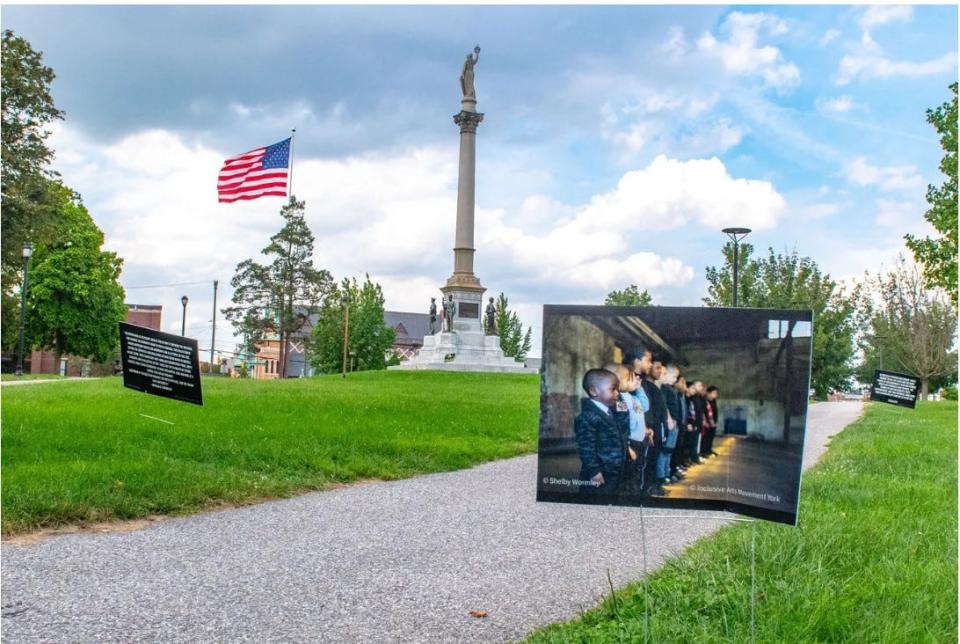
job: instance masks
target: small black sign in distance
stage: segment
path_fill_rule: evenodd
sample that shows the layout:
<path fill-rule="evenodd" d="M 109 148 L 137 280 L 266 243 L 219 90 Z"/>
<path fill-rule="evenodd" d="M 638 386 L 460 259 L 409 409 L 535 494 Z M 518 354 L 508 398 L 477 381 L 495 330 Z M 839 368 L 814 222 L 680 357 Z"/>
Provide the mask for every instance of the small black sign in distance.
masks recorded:
<path fill-rule="evenodd" d="M 910 375 L 876 369 L 871 390 L 870 400 L 910 408 L 915 408 L 921 384 L 920 379 Z"/>
<path fill-rule="evenodd" d="M 175 335 L 121 322 L 119 323 L 124 386 L 142 392 L 199 405 L 203 405 L 200 377 L 197 340 Z"/>

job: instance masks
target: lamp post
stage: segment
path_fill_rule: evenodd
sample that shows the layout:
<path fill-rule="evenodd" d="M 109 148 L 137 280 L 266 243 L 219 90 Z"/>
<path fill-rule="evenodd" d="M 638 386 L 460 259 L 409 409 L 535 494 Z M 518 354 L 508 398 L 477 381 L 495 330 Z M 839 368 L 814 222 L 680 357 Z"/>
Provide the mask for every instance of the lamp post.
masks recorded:
<path fill-rule="evenodd" d="M 182 324 L 181 335 L 185 337 L 185 322 L 186 310 L 188 302 L 188 297 L 185 295 L 181 297 L 181 303 L 183 308 L 182 319 Z"/>
<path fill-rule="evenodd" d="M 346 378 L 347 366 L 348 345 L 349 329 L 349 307 L 351 298 L 349 292 L 345 292 L 341 300 L 341 302 L 344 307 L 344 325 L 343 346 L 342 369 L 342 378 Z"/>
<path fill-rule="evenodd" d="M 738 279 L 739 257 L 739 242 L 751 232 L 751 229 L 738 227 L 722 228 L 722 232 L 727 234 L 734 243 L 733 281 L 733 306 L 738 307 Z"/>
<path fill-rule="evenodd" d="M 33 247 L 30 242 L 25 242 L 22 252 L 24 273 L 24 278 L 21 290 L 21 307 L 19 325 L 19 348 L 17 365 L 15 371 L 15 375 L 22 377 L 23 373 L 25 322 L 25 299 L 28 286 L 28 270 L 29 260 L 32 254 Z"/>

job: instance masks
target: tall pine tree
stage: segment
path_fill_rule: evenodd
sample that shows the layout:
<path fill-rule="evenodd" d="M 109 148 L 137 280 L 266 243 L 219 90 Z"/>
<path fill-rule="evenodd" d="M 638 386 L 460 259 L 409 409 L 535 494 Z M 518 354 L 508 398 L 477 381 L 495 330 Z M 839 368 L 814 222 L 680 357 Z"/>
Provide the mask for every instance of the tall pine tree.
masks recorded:
<path fill-rule="evenodd" d="M 305 203 L 292 197 L 280 212 L 284 224 L 280 231 L 272 236 L 269 244 L 261 251 L 270 262 L 262 264 L 248 258 L 237 265 L 231 284 L 234 289 L 233 306 L 223 309 L 224 314 L 245 338 L 245 350 L 253 351 L 255 346 L 273 333 L 278 337 L 280 349 L 278 372 L 285 377 L 290 337 L 301 329 L 307 322 L 310 314 L 318 312 L 332 288 L 332 277 L 327 270 L 313 267 L 313 252 L 314 238 L 305 220 Z"/>
<path fill-rule="evenodd" d="M 505 356 L 514 358 L 519 361 L 523 362 L 531 349 L 532 341 L 532 328 L 528 327 L 524 335 L 521 321 L 517 313 L 509 310 L 508 299 L 501 291 L 495 303 L 495 319 L 501 347 Z"/>

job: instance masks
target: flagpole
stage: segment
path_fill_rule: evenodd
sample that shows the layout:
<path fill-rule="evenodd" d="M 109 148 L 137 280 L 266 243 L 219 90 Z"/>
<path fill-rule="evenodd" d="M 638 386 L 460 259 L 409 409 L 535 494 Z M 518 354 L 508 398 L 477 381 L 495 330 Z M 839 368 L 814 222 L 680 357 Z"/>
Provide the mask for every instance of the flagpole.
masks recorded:
<path fill-rule="evenodd" d="M 291 132 L 289 165 L 288 190 L 288 197 L 293 198 L 292 184 L 293 174 L 293 156 L 294 138 L 296 130 L 295 128 L 292 128 Z"/>

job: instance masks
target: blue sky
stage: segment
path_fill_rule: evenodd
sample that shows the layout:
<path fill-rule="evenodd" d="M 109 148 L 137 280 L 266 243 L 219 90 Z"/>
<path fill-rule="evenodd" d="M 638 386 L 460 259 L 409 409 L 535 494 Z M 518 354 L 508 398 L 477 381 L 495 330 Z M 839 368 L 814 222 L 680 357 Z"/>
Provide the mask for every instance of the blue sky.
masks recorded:
<path fill-rule="evenodd" d="M 538 336 L 542 303 L 601 303 L 606 292 L 636 282 L 661 304 L 698 305 L 706 290 L 704 267 L 719 263 L 723 226 L 751 226 L 751 244 L 809 255 L 834 277 L 847 280 L 889 265 L 904 248 L 903 233 L 925 234 L 925 185 L 940 182 L 941 149 L 924 111 L 947 100 L 957 73 L 957 8 L 952 6 L 565 6 L 492 7 L 6 6 L 2 24 L 28 39 L 57 73 L 53 97 L 68 116 L 50 138 L 65 182 L 81 193 L 111 248 L 125 257 L 124 286 L 220 281 L 220 305 L 226 305 L 235 264 L 258 253 L 279 226 L 279 198 L 227 205 L 216 203 L 215 179 L 223 158 L 282 139 L 296 126 L 294 191 L 307 201 L 307 218 L 316 236 L 316 262 L 340 277 L 368 272 L 384 285 L 388 309 L 422 311 L 452 271 L 458 132 L 450 117 L 459 110 L 459 72 L 464 55 L 478 42 L 483 49 L 476 70 L 478 109 L 487 115 L 478 132 L 476 272 L 492 295 L 503 290 Z M 212 288 L 198 283 L 184 287 L 128 290 L 128 302 L 164 304 L 164 328 L 179 332 L 181 294 L 189 295 L 188 330 L 209 348 Z M 216 347 L 233 348 L 221 316 Z"/>

